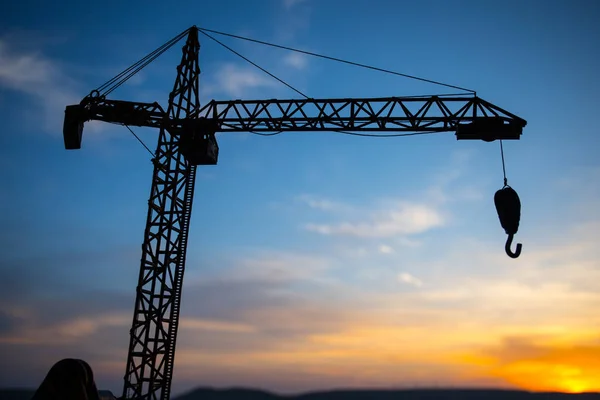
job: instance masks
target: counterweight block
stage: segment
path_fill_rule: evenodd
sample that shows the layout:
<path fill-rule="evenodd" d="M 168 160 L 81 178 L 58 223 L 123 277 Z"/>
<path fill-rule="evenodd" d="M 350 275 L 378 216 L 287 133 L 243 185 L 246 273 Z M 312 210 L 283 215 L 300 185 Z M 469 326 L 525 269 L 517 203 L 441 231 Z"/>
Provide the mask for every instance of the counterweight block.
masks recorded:
<path fill-rule="evenodd" d="M 82 136 L 85 118 L 84 115 L 85 109 L 80 105 L 71 105 L 66 107 L 65 112 L 65 116 L 63 128 L 63 136 L 65 149 L 72 150 L 80 149 L 81 147 Z"/>
<path fill-rule="evenodd" d="M 482 140 L 487 142 L 491 142 L 495 140 L 519 140 L 524 127 L 514 122 L 506 122 L 502 119 L 497 117 L 478 117 L 468 124 L 459 124 L 456 133 L 457 140 Z"/>

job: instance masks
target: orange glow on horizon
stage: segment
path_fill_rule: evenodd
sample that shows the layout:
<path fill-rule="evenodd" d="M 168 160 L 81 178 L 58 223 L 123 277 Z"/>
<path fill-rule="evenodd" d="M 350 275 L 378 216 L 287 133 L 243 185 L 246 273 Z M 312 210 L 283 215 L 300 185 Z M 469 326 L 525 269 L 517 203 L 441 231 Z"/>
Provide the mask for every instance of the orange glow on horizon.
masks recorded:
<path fill-rule="evenodd" d="M 513 338 L 505 332 L 516 332 L 515 327 L 494 329 L 473 325 L 466 327 L 453 327 L 444 331 L 430 327 L 417 327 L 403 328 L 395 326 L 375 325 L 370 327 L 349 326 L 345 330 L 331 333 L 305 336 L 282 348 L 250 348 L 238 352 L 220 353 L 190 348 L 180 352 L 177 358 L 178 372 L 188 376 L 202 376 L 204 365 L 210 365 L 213 371 L 220 369 L 227 371 L 234 369 L 243 377 L 273 376 L 287 371 L 308 376 L 318 376 L 332 382 L 347 382 L 355 387 L 402 387 L 406 385 L 448 387 L 486 387 L 509 388 L 539 392 L 544 391 L 575 393 L 600 391 L 600 346 L 594 343 L 594 336 L 588 331 L 571 331 L 565 334 L 531 334 Z"/>
<path fill-rule="evenodd" d="M 515 386 L 523 389 L 535 391 L 554 391 L 570 393 L 580 393 L 585 392 L 600 391 L 600 376 L 598 372 L 600 369 L 600 363 L 593 369 L 584 370 L 574 366 L 560 364 L 556 365 L 524 361 L 500 368 L 496 373 Z"/>
<path fill-rule="evenodd" d="M 509 344 L 499 350 L 490 351 L 491 355 L 467 355 L 458 358 L 464 363 L 478 366 L 486 374 L 502 379 L 511 385 L 521 389 L 539 392 L 547 391 L 573 393 L 594 392 L 600 391 L 600 346 L 567 345 L 563 340 L 559 343 L 531 343 L 524 341 Z"/>

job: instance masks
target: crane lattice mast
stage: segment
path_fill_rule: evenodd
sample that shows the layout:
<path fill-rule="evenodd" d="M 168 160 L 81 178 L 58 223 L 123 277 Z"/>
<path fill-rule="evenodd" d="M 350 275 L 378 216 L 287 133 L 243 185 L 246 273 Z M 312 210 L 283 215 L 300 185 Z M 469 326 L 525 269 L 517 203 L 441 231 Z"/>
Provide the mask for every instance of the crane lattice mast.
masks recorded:
<path fill-rule="evenodd" d="M 125 74 L 104 94 L 96 90 L 77 104 L 66 107 L 63 134 L 66 149 L 80 149 L 84 123 L 93 120 L 136 126 L 159 128 L 159 138 L 153 160 L 154 165 L 140 268 L 122 398 L 135 399 L 168 400 L 170 395 L 188 238 L 197 165 L 217 165 L 219 149 L 214 133 L 233 131 L 258 132 L 311 131 L 336 131 L 359 134 L 378 132 L 396 133 L 455 132 L 458 139 L 496 140 L 519 139 L 526 121 L 476 96 L 428 96 L 373 98 L 211 101 L 201 108 L 199 101 L 199 53 L 198 28 L 194 26 L 143 59 Z M 159 104 L 106 99 L 106 95 L 186 35 L 187 36 L 173 89 L 169 96 L 166 112 Z"/>
<path fill-rule="evenodd" d="M 163 125 L 159 130 L 159 137 L 153 161 L 154 166 L 140 268 L 130 340 L 123 394 L 126 398 L 145 398 L 165 400 L 169 398 L 173 369 L 189 228 L 195 183 L 196 165 L 186 160 L 179 148 L 181 135 L 170 132 Z M 185 119 L 197 112 L 199 105 L 199 44 L 197 30 L 191 30 L 183 49 L 181 61 L 177 69 L 177 75 L 165 115 L 169 119 Z"/>

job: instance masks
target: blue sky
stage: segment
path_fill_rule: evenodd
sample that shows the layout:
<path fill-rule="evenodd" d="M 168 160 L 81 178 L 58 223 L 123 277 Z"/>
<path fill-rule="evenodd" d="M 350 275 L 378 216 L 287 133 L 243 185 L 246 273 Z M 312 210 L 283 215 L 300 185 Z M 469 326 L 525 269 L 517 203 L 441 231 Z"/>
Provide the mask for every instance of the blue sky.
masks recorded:
<path fill-rule="evenodd" d="M 102 388 L 121 391 L 151 172 L 150 156 L 128 131 L 111 125 L 87 125 L 81 151 L 65 152 L 61 135 L 64 109 L 181 31 L 195 25 L 352 60 L 477 90 L 479 96 L 529 121 L 520 141 L 505 142 L 508 179 L 524 203 L 517 241 L 523 243 L 523 255 L 515 261 L 503 254 L 505 236 L 497 218 L 492 195 L 503 185 L 499 143 L 458 142 L 452 133 L 408 138 L 368 139 L 329 133 L 290 133 L 268 138 L 244 134 L 219 134 L 220 165 L 199 168 L 190 236 L 182 318 L 173 387 L 176 394 L 198 385 L 259 387 L 284 393 L 344 386 L 489 386 L 572 391 L 600 390 L 600 338 L 597 308 L 600 304 L 600 256 L 595 240 L 600 232 L 600 150 L 595 119 L 600 61 L 597 52 L 599 6 L 591 1 L 516 2 L 430 1 L 425 2 L 280 0 L 237 2 L 105 2 L 101 5 L 66 0 L 59 5 L 25 0 L 14 4 L 0 16 L 0 161 L 4 189 L 0 194 L 3 251 L 0 260 L 0 381 L 0 386 L 35 386 L 55 360 L 73 355 L 90 361 Z M 449 93 L 448 89 L 226 38 L 219 39 L 312 97 L 365 97 Z M 202 102 L 212 99 L 298 98 L 297 94 L 201 35 Z M 112 98 L 166 103 L 180 55 L 178 45 L 113 94 Z M 138 128 L 136 132 L 153 149 L 158 132 Z"/>

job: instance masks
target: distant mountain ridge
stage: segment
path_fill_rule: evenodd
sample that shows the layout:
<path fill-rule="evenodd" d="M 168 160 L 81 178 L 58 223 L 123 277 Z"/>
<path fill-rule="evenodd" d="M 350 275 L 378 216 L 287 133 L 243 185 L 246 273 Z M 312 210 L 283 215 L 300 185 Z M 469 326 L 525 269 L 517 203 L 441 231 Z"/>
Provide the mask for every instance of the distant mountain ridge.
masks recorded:
<path fill-rule="evenodd" d="M 206 388 L 202 387 L 177 396 L 173 400 L 398 400 L 481 400 L 485 399 L 496 400 L 504 399 L 515 400 L 600 400 L 600 393 L 588 393 L 576 394 L 532 392 L 512 390 L 476 389 L 409 389 L 387 390 L 344 390 L 318 391 L 295 395 L 280 395 L 260 390 L 240 388 L 222 389 Z"/>
<path fill-rule="evenodd" d="M 477 389 L 409 389 L 387 390 L 338 390 L 311 392 L 294 395 L 280 395 L 260 390 L 241 388 L 219 389 L 201 387 L 175 397 L 172 400 L 482 400 L 486 399 L 495 400 L 505 399 L 512 400 L 600 400 L 600 393 L 589 393 L 577 394 L 532 392 L 512 390 Z M 0 389 L 0 400 L 29 400 L 35 391 L 27 389 Z"/>

